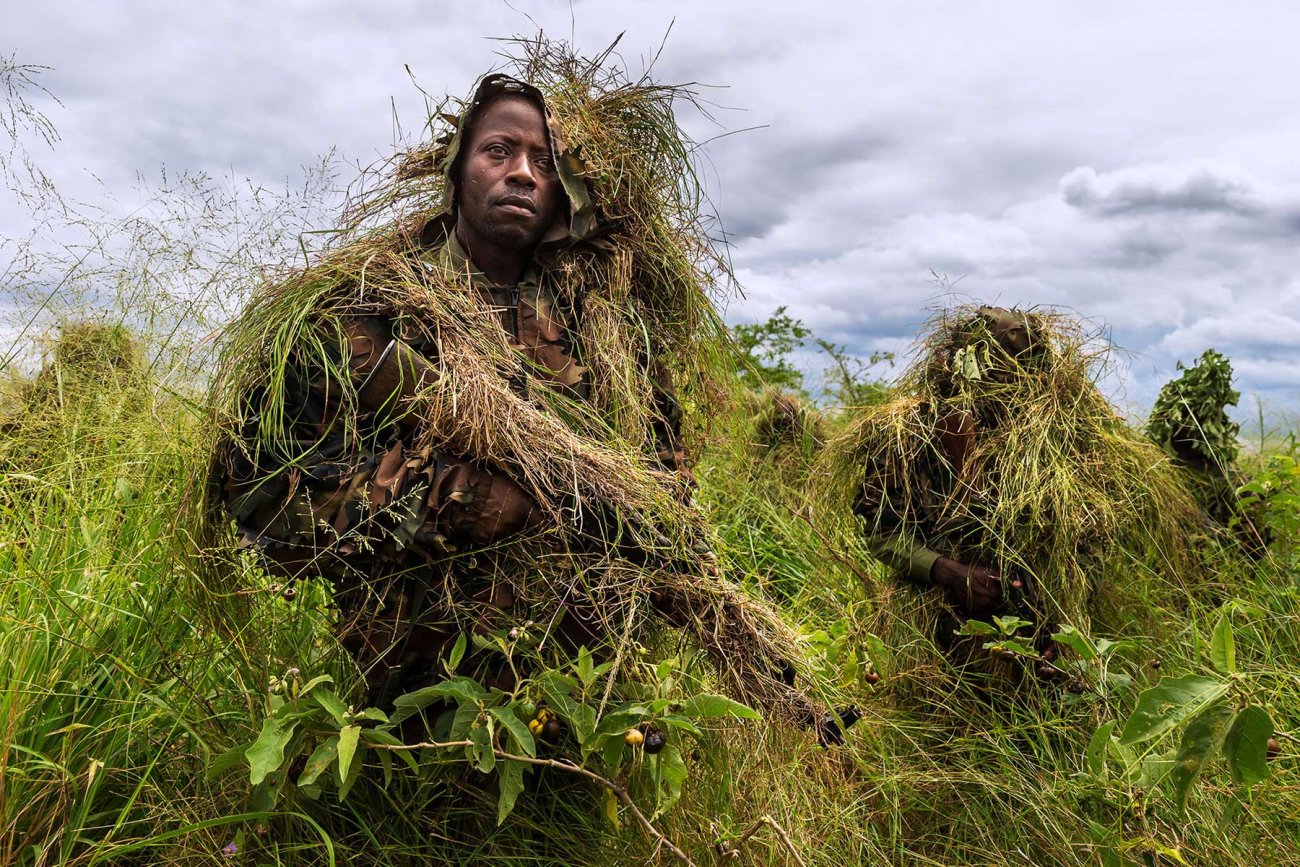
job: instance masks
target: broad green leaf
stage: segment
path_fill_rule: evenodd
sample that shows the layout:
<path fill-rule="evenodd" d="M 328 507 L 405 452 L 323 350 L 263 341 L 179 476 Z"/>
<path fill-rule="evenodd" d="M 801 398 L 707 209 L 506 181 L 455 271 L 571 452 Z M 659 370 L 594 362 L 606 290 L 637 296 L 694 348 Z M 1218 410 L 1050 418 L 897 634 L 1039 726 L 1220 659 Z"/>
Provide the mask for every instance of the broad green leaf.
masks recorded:
<path fill-rule="evenodd" d="M 1173 772 L 1176 762 L 1176 749 L 1165 752 L 1143 756 L 1137 767 L 1138 772 L 1132 781 L 1134 785 L 1144 788 L 1151 788 L 1156 786 Z"/>
<path fill-rule="evenodd" d="M 1223 674 L 1231 674 L 1237 671 L 1236 661 L 1235 644 L 1230 608 L 1222 613 L 1214 629 L 1211 640 L 1210 651 L 1211 662 L 1216 670 Z"/>
<path fill-rule="evenodd" d="M 1136 752 L 1132 747 L 1125 745 L 1116 737 L 1111 737 L 1107 743 L 1107 749 L 1109 753 L 1124 769 L 1126 775 L 1130 773 L 1137 762 Z"/>
<path fill-rule="evenodd" d="M 473 728 L 470 733 L 471 745 L 468 749 L 470 761 L 483 773 L 490 773 L 495 768 L 496 760 L 493 744 L 493 727 L 491 719 L 486 719 L 484 725 Z"/>
<path fill-rule="evenodd" d="M 1274 724 L 1266 709 L 1257 705 L 1249 705 L 1238 713 L 1229 730 L 1224 743 L 1224 752 L 1232 778 L 1239 785 L 1250 786 L 1267 778 L 1270 773 L 1267 761 L 1267 742 L 1274 734 Z"/>
<path fill-rule="evenodd" d="M 1105 760 L 1107 744 L 1112 736 L 1117 724 L 1116 720 L 1110 720 L 1099 727 L 1093 735 L 1085 754 L 1088 769 L 1093 776 L 1101 777 L 1105 769 Z"/>
<path fill-rule="evenodd" d="M 503 761 L 500 767 L 499 778 L 498 825 L 501 825 L 513 810 L 518 796 L 524 790 L 523 775 L 525 767 L 523 763 L 515 761 Z"/>
<path fill-rule="evenodd" d="M 577 661 L 574 665 L 574 670 L 584 687 L 590 687 L 594 681 L 596 676 L 595 668 L 591 652 L 587 647 L 584 646 L 579 649 Z"/>
<path fill-rule="evenodd" d="M 311 697 L 334 718 L 338 725 L 343 726 L 346 722 L 347 707 L 343 702 L 332 690 L 322 688 L 311 691 Z"/>
<path fill-rule="evenodd" d="M 248 747 L 238 746 L 218 755 L 212 762 L 206 772 L 206 776 L 210 779 L 215 777 L 234 767 L 244 759 Z"/>
<path fill-rule="evenodd" d="M 1109 639 L 1101 638 L 1096 641 L 1095 646 L 1099 655 L 1104 658 L 1111 656 L 1118 653 L 1131 651 L 1137 648 L 1136 642 L 1128 639 L 1111 640 Z"/>
<path fill-rule="evenodd" d="M 616 796 L 607 788 L 602 788 L 602 813 L 605 819 L 614 830 L 618 830 L 620 826 L 619 815 L 619 803 Z"/>
<path fill-rule="evenodd" d="M 250 798 L 250 809 L 254 812 L 269 812 L 273 810 L 278 799 L 281 790 L 279 785 L 273 785 L 268 781 L 264 781 L 253 788 Z"/>
<path fill-rule="evenodd" d="M 351 761 L 350 768 L 346 776 L 342 778 L 341 783 L 337 792 L 337 798 L 339 803 L 343 802 L 358 778 L 364 762 L 359 760 Z"/>
<path fill-rule="evenodd" d="M 1019 640 L 1011 638 L 1003 638 L 996 641 L 984 642 L 983 649 L 989 649 L 995 647 L 1005 650 L 1009 650 L 1026 657 L 1036 658 L 1040 655 L 1036 650 Z"/>
<path fill-rule="evenodd" d="M 688 774 L 685 763 L 676 745 L 668 744 L 657 757 L 656 780 L 661 789 L 658 805 L 652 819 L 665 814 L 680 798 L 683 786 Z"/>
<path fill-rule="evenodd" d="M 551 670 L 544 673 L 536 679 L 536 683 L 542 688 L 543 692 L 559 692 L 567 694 L 572 692 L 578 685 L 576 678 L 559 671 Z"/>
<path fill-rule="evenodd" d="M 997 628 L 991 624 L 980 620 L 967 620 L 956 632 L 957 635 L 969 636 L 996 636 L 1001 634 Z"/>
<path fill-rule="evenodd" d="M 1098 654 L 1091 641 L 1073 626 L 1063 625 L 1056 633 L 1051 636 L 1052 640 L 1068 647 L 1085 660 L 1090 661 L 1097 658 Z"/>
<path fill-rule="evenodd" d="M 457 741 L 465 739 L 470 733 L 479 715 L 478 706 L 466 704 L 459 707 L 454 714 L 453 721 L 448 734 L 450 740 Z"/>
<path fill-rule="evenodd" d="M 1019 628 L 1034 626 L 1031 622 L 1015 616 L 1011 615 L 1004 616 L 1000 615 L 995 615 L 993 619 L 1002 634 L 1009 636 L 1014 634 Z"/>
<path fill-rule="evenodd" d="M 289 723 L 316 715 L 318 711 L 318 705 L 309 697 L 305 696 L 300 698 L 280 704 L 271 715 L 282 724 Z"/>
<path fill-rule="evenodd" d="M 390 721 L 388 715 L 380 709 L 375 707 L 368 707 L 356 714 L 356 718 L 371 721 L 382 723 L 387 723 Z"/>
<path fill-rule="evenodd" d="M 882 675 L 888 675 L 889 652 L 883 640 L 873 633 L 867 633 L 863 639 L 869 659 L 872 664 L 873 670 Z"/>
<path fill-rule="evenodd" d="M 521 721 L 511 709 L 503 707 L 494 707 L 489 709 L 489 713 L 493 716 L 508 730 L 514 741 L 523 752 L 530 757 L 535 757 L 536 753 L 535 739 L 525 723 Z"/>
<path fill-rule="evenodd" d="M 394 699 L 394 706 L 400 710 L 409 709 L 420 709 L 443 699 L 452 698 L 460 704 L 475 704 L 486 694 L 486 690 L 474 680 L 461 676 L 407 693 Z"/>
<path fill-rule="evenodd" d="M 338 774 L 341 786 L 351 773 L 351 767 L 356 757 L 357 748 L 361 729 L 359 725 L 348 725 L 341 729 L 338 738 L 337 752 L 338 758 Z"/>
<path fill-rule="evenodd" d="M 702 732 L 692 721 L 685 717 L 677 714 L 670 714 L 662 716 L 658 720 L 659 723 L 666 727 L 679 729 L 690 733 L 697 736 L 701 736 Z"/>
<path fill-rule="evenodd" d="M 467 647 L 467 640 L 465 635 L 462 631 L 458 636 L 450 652 L 446 665 L 448 672 L 454 674 L 455 670 L 463 658 Z"/>
<path fill-rule="evenodd" d="M 724 696 L 708 694 L 698 694 L 687 699 L 680 711 L 681 715 L 694 719 L 729 717 L 738 719 L 761 720 L 762 716 L 758 711 Z"/>
<path fill-rule="evenodd" d="M 337 760 L 338 752 L 339 736 L 332 736 L 317 747 L 308 759 L 297 782 L 298 787 L 312 785 Z"/>
<path fill-rule="evenodd" d="M 1105 671 L 1105 681 L 1108 687 L 1114 690 L 1127 689 L 1131 687 L 1133 683 L 1133 678 L 1129 675 L 1122 672 Z"/>
<path fill-rule="evenodd" d="M 603 738 L 610 737 L 622 738 L 628 729 L 642 722 L 646 717 L 648 712 L 644 705 L 630 705 L 632 706 L 611 711 L 604 715 L 592 733 L 582 744 L 584 756 L 599 747 Z"/>
<path fill-rule="evenodd" d="M 1188 724 L 1179 747 L 1171 774 L 1174 790 L 1176 807 L 1180 813 L 1185 811 L 1186 800 L 1192 785 L 1205 767 L 1216 757 L 1222 746 L 1228 725 L 1232 717 L 1232 711 L 1228 703 L 1220 701 L 1206 708 L 1195 716 Z"/>
<path fill-rule="evenodd" d="M 615 778 L 621 768 L 627 745 L 623 736 L 605 738 L 602 748 L 602 757 L 604 764 L 605 775 L 610 778 Z"/>
<path fill-rule="evenodd" d="M 323 674 L 315 677 L 308 681 L 302 688 L 300 694 L 306 695 L 318 686 L 322 684 L 334 682 L 332 676 L 328 674 Z"/>
<path fill-rule="evenodd" d="M 1228 692 L 1228 685 L 1220 680 L 1197 675 L 1187 675 L 1179 678 L 1165 679 L 1140 694 L 1134 711 L 1125 723 L 1119 741 L 1125 745 L 1136 744 L 1162 736 L 1175 728 L 1184 721 L 1221 699 Z"/>
<path fill-rule="evenodd" d="M 273 718 L 268 718 L 263 721 L 261 733 L 256 741 L 246 750 L 244 754 L 250 765 L 250 785 L 256 786 L 263 782 L 269 774 L 279 768 L 284 759 L 284 748 L 292 738 L 297 723 L 285 724 Z"/>

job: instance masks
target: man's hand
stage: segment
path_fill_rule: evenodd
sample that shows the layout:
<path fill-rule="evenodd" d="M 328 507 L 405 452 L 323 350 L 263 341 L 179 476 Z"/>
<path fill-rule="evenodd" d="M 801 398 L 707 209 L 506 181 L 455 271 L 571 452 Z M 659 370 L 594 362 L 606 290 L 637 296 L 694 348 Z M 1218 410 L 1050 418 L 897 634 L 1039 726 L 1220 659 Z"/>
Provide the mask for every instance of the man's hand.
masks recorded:
<path fill-rule="evenodd" d="M 953 603 L 972 613 L 986 613 L 998 608 L 1002 600 L 1001 576 L 991 569 L 980 566 L 968 566 L 949 558 L 939 557 L 931 567 L 931 582 L 945 589 Z"/>

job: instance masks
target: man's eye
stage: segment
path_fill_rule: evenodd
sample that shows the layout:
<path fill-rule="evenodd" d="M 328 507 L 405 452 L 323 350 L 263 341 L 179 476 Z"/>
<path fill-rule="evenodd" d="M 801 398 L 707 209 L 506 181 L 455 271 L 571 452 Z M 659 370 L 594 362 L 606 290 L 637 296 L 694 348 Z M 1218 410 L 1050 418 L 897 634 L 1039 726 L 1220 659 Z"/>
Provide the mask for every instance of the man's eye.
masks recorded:
<path fill-rule="evenodd" d="M 552 172 L 555 170 L 554 161 L 549 157 L 540 157 L 535 160 L 535 164 L 542 170 L 548 172 Z"/>
<path fill-rule="evenodd" d="M 490 154 L 502 156 L 509 156 L 509 151 L 505 146 L 500 144 L 491 144 L 485 150 Z"/>

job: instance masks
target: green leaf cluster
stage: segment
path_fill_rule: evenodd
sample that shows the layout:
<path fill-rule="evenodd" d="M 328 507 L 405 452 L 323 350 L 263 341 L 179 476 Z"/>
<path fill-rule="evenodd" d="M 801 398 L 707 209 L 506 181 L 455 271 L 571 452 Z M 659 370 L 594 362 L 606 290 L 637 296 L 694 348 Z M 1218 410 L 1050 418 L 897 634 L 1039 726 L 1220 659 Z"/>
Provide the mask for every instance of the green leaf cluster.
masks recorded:
<path fill-rule="evenodd" d="M 1237 786 L 1249 787 L 1268 778 L 1268 743 L 1275 730 L 1269 711 L 1252 699 L 1238 668 L 1232 617 L 1236 606 L 1228 604 L 1214 627 L 1208 651 L 1214 675 L 1192 674 L 1165 678 L 1139 695 L 1136 706 L 1115 736 L 1116 721 L 1108 722 L 1096 731 L 1085 757 L 1089 769 L 1094 776 L 1104 775 L 1107 754 L 1119 761 L 1127 776 L 1142 785 L 1154 785 L 1167 777 L 1171 781 L 1175 807 L 1183 813 L 1193 784 L 1221 755 L 1232 779 Z M 1184 727 L 1177 748 L 1171 753 L 1156 754 L 1153 746 L 1180 727 Z M 1135 749 L 1148 744 L 1144 753 Z"/>
<path fill-rule="evenodd" d="M 1176 365 L 1183 374 L 1163 386 L 1154 405 L 1147 427 L 1148 435 L 1171 455 L 1181 459 L 1196 458 L 1212 466 L 1227 467 L 1237 459 L 1239 425 L 1228 417 L 1226 408 L 1237 404 L 1241 394 L 1231 387 L 1232 367 L 1227 357 L 1208 348 L 1192 366 Z"/>

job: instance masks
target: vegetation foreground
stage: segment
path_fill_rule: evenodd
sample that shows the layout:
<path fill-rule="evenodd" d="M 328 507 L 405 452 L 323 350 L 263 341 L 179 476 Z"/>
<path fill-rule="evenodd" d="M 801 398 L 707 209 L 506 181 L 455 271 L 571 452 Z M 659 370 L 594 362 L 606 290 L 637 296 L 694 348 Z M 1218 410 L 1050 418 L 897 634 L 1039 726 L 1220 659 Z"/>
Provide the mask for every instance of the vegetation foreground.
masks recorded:
<path fill-rule="evenodd" d="M 591 726 L 629 745 L 615 774 L 571 735 L 530 744 L 533 758 L 579 760 L 624 793 L 564 769 L 540 768 L 519 777 L 513 810 L 501 808 L 508 775 L 471 748 L 419 750 L 408 764 L 382 745 L 379 722 L 346 705 L 355 680 L 331 637 L 328 592 L 318 583 L 279 588 L 247 558 L 237 578 L 213 587 L 183 521 L 204 442 L 200 404 L 158 386 L 123 331 L 66 331 L 41 376 L 22 385 L 0 441 L 3 581 L 0 594 L 0 862 L 19 864 L 181 864 L 634 863 L 675 860 L 670 844 L 695 863 L 1163 864 L 1299 863 L 1300 797 L 1294 733 L 1300 720 L 1300 595 L 1294 561 L 1294 451 L 1257 459 L 1254 485 L 1270 490 L 1276 536 L 1272 556 L 1255 563 L 1207 539 L 1203 580 L 1180 596 L 1136 562 L 1123 594 L 1126 627 L 1080 638 L 1079 658 L 1093 668 L 1092 688 L 1077 696 L 1054 688 L 1021 699 L 991 698 L 953 678 L 923 635 L 907 635 L 890 622 L 890 596 L 901 593 L 858 548 L 852 525 L 811 521 L 804 488 L 815 443 L 773 433 L 771 418 L 739 406 L 729 447 L 713 447 L 701 462 L 702 499 L 726 540 L 723 563 L 798 622 L 823 679 L 865 713 L 843 748 L 822 751 L 804 731 L 753 720 L 745 709 L 690 702 L 711 695 L 709 668 L 673 642 L 639 648 L 664 701 Z M 1243 766 L 1220 731 L 1213 749 L 1187 752 L 1199 710 L 1260 708 L 1274 725 L 1277 751 L 1261 774 Z M 1175 679 L 1202 691 L 1187 705 L 1166 701 L 1161 721 L 1141 738 L 1126 737 L 1140 692 Z M 673 762 L 634 747 L 623 732 L 655 714 L 688 720 L 670 731 Z M 294 736 L 267 741 L 267 717 L 289 719 L 284 707 L 298 707 L 298 762 L 285 757 Z M 327 745 L 332 726 L 335 754 L 305 761 L 304 733 Z M 600 677 L 581 657 L 565 675 L 573 682 Z M 339 735 L 356 751 L 340 763 Z"/>

